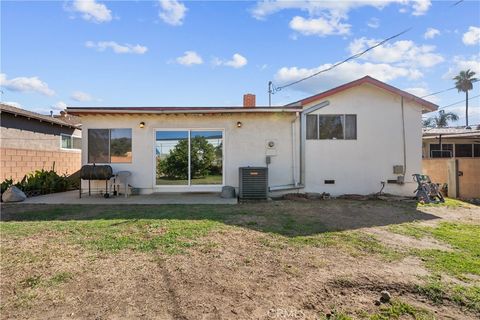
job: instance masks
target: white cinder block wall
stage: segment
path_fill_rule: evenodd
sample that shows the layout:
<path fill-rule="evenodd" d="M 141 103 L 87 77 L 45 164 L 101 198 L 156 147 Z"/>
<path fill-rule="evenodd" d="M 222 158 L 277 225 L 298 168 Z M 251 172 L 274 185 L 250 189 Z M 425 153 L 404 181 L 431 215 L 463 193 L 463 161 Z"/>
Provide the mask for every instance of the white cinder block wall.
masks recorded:
<path fill-rule="evenodd" d="M 397 175 L 393 174 L 393 165 L 403 165 L 403 155 L 401 97 L 367 84 L 365 84 L 336 94 L 326 98 L 331 104 L 311 114 L 357 114 L 357 140 L 306 140 L 306 160 L 306 192 L 328 192 L 334 195 L 350 193 L 363 194 L 378 192 L 381 187 L 381 182 L 390 179 L 396 179 Z M 406 173 L 404 185 L 386 184 L 384 192 L 395 194 L 412 195 L 416 185 L 412 178 L 412 173 L 421 173 L 421 106 L 404 99 L 405 128 L 406 136 Z M 325 184 L 324 180 L 336 180 L 334 185 Z M 321 102 L 317 101 L 305 106 L 305 109 Z"/>

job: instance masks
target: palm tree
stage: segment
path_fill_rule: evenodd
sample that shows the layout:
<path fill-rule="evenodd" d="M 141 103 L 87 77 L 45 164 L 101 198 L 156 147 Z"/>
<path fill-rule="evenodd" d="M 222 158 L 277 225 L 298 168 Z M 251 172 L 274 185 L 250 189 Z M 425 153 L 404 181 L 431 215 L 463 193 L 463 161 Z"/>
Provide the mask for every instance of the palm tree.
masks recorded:
<path fill-rule="evenodd" d="M 469 69 L 465 71 L 460 71 L 460 72 L 457 76 L 452 79 L 455 80 L 455 87 L 457 88 L 458 92 L 465 92 L 466 96 L 466 127 L 468 127 L 468 91 L 473 89 L 473 82 L 479 81 L 477 80 L 479 79 L 475 78 L 474 79 L 475 72 L 474 72 Z"/>
<path fill-rule="evenodd" d="M 458 116 L 454 113 L 450 112 L 446 113 L 445 112 L 444 110 L 440 110 L 437 116 L 429 118 L 423 121 L 423 126 L 426 127 L 436 127 L 440 128 L 447 127 L 449 121 L 456 121 L 458 120 Z"/>

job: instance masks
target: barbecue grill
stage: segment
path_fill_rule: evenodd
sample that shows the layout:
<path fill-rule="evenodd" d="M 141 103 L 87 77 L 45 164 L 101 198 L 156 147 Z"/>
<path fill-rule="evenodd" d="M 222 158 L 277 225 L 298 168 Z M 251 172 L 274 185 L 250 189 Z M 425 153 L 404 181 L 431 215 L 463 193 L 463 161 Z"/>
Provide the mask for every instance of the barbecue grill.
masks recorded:
<path fill-rule="evenodd" d="M 88 191 L 89 197 L 91 194 L 91 180 L 105 180 L 105 190 L 104 197 L 107 198 L 111 195 L 108 192 L 108 183 L 110 179 L 114 176 L 113 173 L 112 167 L 108 165 L 98 165 L 92 164 L 94 165 L 85 165 L 81 167 L 80 174 L 80 179 L 83 180 L 88 180 Z M 80 180 L 80 198 L 82 194 L 82 185 Z"/>

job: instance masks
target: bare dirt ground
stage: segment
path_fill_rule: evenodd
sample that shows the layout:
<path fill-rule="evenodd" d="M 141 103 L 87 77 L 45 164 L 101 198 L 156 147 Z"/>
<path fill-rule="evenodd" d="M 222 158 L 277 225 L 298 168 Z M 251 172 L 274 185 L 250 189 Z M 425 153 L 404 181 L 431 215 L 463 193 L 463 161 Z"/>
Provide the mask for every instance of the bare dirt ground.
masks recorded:
<path fill-rule="evenodd" d="M 410 248 L 452 250 L 449 245 L 432 238 L 418 239 L 390 232 L 389 225 L 411 222 L 433 227 L 444 221 L 460 221 L 464 223 L 480 224 L 480 208 L 472 206 L 456 207 L 426 207 L 419 209 L 406 205 L 398 205 L 382 202 L 330 201 L 283 201 L 225 207 L 225 212 L 235 211 L 243 214 L 212 218 L 222 225 L 195 239 L 194 245 L 184 248 L 181 253 L 170 254 L 161 249 L 147 251 L 126 249 L 111 251 L 89 249 L 78 243 L 66 240 L 67 236 L 75 235 L 75 227 L 68 226 L 52 231 L 22 233 L 23 224 L 43 224 L 51 220 L 77 222 L 83 219 L 102 219 L 102 207 L 83 207 L 68 215 L 40 221 L 15 219 L 21 212 L 38 211 L 40 207 L 2 206 L 2 224 L 15 223 L 19 233 L 1 232 L 1 304 L 0 315 L 2 319 L 323 319 L 340 311 L 354 318 L 367 318 L 382 308 L 375 304 L 382 290 L 388 290 L 392 296 L 416 308 L 426 309 L 435 319 L 478 319 L 479 315 L 450 301 L 434 303 L 417 292 L 416 287 L 430 272 L 419 257 L 408 255 L 389 260 L 384 255 L 352 248 L 348 246 L 299 244 L 298 238 L 316 236 L 323 231 L 359 232 L 374 236 L 387 248 L 405 250 Z M 294 222 L 278 222 L 273 218 L 276 214 L 294 218 Z M 140 215 L 144 207 L 131 207 Z M 54 206 L 43 206 L 41 210 L 54 210 Z M 414 319 L 411 315 L 402 315 L 401 319 Z M 288 225 L 283 228 L 276 228 L 275 223 Z M 66 275 L 56 282 L 59 274 Z"/>

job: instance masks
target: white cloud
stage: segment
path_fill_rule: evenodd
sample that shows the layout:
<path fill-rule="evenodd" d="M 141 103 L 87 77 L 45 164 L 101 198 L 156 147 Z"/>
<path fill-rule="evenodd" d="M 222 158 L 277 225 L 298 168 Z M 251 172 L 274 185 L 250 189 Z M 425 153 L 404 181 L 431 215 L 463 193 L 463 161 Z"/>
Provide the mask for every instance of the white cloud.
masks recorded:
<path fill-rule="evenodd" d="M 113 50 L 113 52 L 120 54 L 130 53 L 135 54 L 144 54 L 149 49 L 145 46 L 142 46 L 138 44 L 135 45 L 127 44 L 120 45 L 114 41 L 102 41 L 98 42 L 88 41 L 84 44 L 88 48 L 94 48 L 100 51 L 104 51 L 109 48 Z"/>
<path fill-rule="evenodd" d="M 26 92 L 36 92 L 48 96 L 52 96 L 55 94 L 54 90 L 50 89 L 47 83 L 44 82 L 37 77 L 19 77 L 11 79 L 7 79 L 7 75 L 4 73 L 0 73 L 0 86 L 1 86 L 11 91 Z"/>
<path fill-rule="evenodd" d="M 105 4 L 98 3 L 94 0 L 75 0 L 71 9 L 82 14 L 82 18 L 88 21 L 99 23 L 111 21 L 112 17 L 111 10 L 108 9 Z"/>
<path fill-rule="evenodd" d="M 420 98 L 430 94 L 431 93 L 427 88 L 423 87 L 410 87 L 412 88 L 407 88 L 403 90 L 406 91 Z M 432 96 L 426 97 L 424 99 L 436 104 L 438 104 L 440 100 L 439 100 L 438 96 L 434 96 L 436 95 Z"/>
<path fill-rule="evenodd" d="M 404 77 L 415 80 L 423 76 L 419 70 L 392 66 L 385 63 L 380 64 L 368 63 L 361 63 L 354 61 L 350 61 L 339 66 L 333 71 L 328 71 L 296 85 L 295 88 L 309 93 L 316 93 L 362 77 L 368 75 L 380 80 L 388 82 L 398 78 Z M 274 77 L 278 85 L 283 85 L 303 78 L 311 75 L 319 71 L 332 66 L 332 64 L 324 64 L 312 69 L 293 67 L 284 67 L 278 70 Z"/>
<path fill-rule="evenodd" d="M 21 108 L 21 109 L 23 108 L 22 104 L 18 103 L 19 102 L 9 101 L 2 101 L 1 103 L 3 104 L 12 106 L 17 108 Z"/>
<path fill-rule="evenodd" d="M 90 94 L 80 91 L 74 91 L 70 97 L 72 99 L 79 102 L 85 102 L 92 101 L 93 99 L 93 98 Z"/>
<path fill-rule="evenodd" d="M 182 65 L 189 66 L 191 66 L 197 64 L 203 64 L 203 60 L 200 55 L 199 55 L 194 51 L 185 51 L 183 56 L 178 57 L 176 58 L 176 62 Z"/>
<path fill-rule="evenodd" d="M 323 17 L 306 19 L 300 16 L 296 16 L 290 21 L 289 25 L 291 29 L 305 35 L 316 35 L 320 36 L 333 35 L 339 35 L 348 34 L 350 30 L 351 25 L 340 22 L 340 18 L 336 17 L 325 18 Z"/>
<path fill-rule="evenodd" d="M 460 71 L 469 69 L 475 72 L 477 75 L 480 74 L 480 54 L 478 55 L 474 55 L 469 57 L 459 56 L 455 56 L 453 59 L 453 66 L 449 67 L 448 71 L 443 75 L 442 79 L 450 79 L 456 76 Z"/>
<path fill-rule="evenodd" d="M 223 60 L 216 58 L 214 58 L 213 63 L 214 65 L 219 66 L 227 66 L 235 68 L 241 68 L 247 65 L 248 61 L 246 58 L 238 53 L 236 53 L 232 56 L 232 60 Z"/>
<path fill-rule="evenodd" d="M 53 105 L 52 108 L 53 110 L 57 110 L 61 111 L 65 110 L 68 106 L 65 102 L 61 101 L 59 101 Z"/>
<path fill-rule="evenodd" d="M 391 43 L 387 43 L 372 50 L 361 56 L 361 59 L 374 62 L 395 63 L 400 66 L 419 67 L 432 67 L 444 61 L 444 58 L 439 54 L 435 52 L 436 47 L 429 45 L 416 45 L 413 41 L 405 40 L 401 40 Z M 349 45 L 350 54 L 356 54 L 380 42 L 380 40 L 370 39 L 363 37 L 353 40 Z"/>
<path fill-rule="evenodd" d="M 462 39 L 464 44 L 469 45 L 476 45 L 480 44 L 480 27 L 478 27 L 470 26 L 467 32 L 465 33 L 464 34 Z"/>
<path fill-rule="evenodd" d="M 368 27 L 376 29 L 377 28 L 380 26 L 380 20 L 377 18 L 374 17 L 372 18 L 368 21 L 367 20 L 367 25 Z"/>
<path fill-rule="evenodd" d="M 186 14 L 187 9 L 184 4 L 176 0 L 159 0 L 159 2 L 161 9 L 159 13 L 159 17 L 166 23 L 171 25 L 176 26 L 182 25 Z"/>
<path fill-rule="evenodd" d="M 394 3 L 412 7 L 412 15 L 422 15 L 426 13 L 431 5 L 431 0 L 353 0 L 331 1 L 305 0 L 293 1 L 271 0 L 259 1 L 251 11 L 253 17 L 259 19 L 263 19 L 270 15 L 283 10 L 294 9 L 307 12 L 308 18 L 296 16 L 290 22 L 290 27 L 295 30 L 307 35 L 341 35 L 350 32 L 350 25 L 345 23 L 348 19 L 348 13 L 352 10 L 360 7 L 369 6 L 380 10 L 389 5 Z M 371 25 L 376 26 L 375 21 Z"/>
<path fill-rule="evenodd" d="M 423 15 L 427 12 L 431 5 L 431 0 L 414 0 L 413 3 L 412 7 L 413 9 L 412 15 L 417 16 Z"/>
<path fill-rule="evenodd" d="M 440 35 L 440 31 L 438 29 L 432 28 L 428 28 L 424 34 L 424 38 L 427 39 L 432 39 L 437 36 Z"/>

